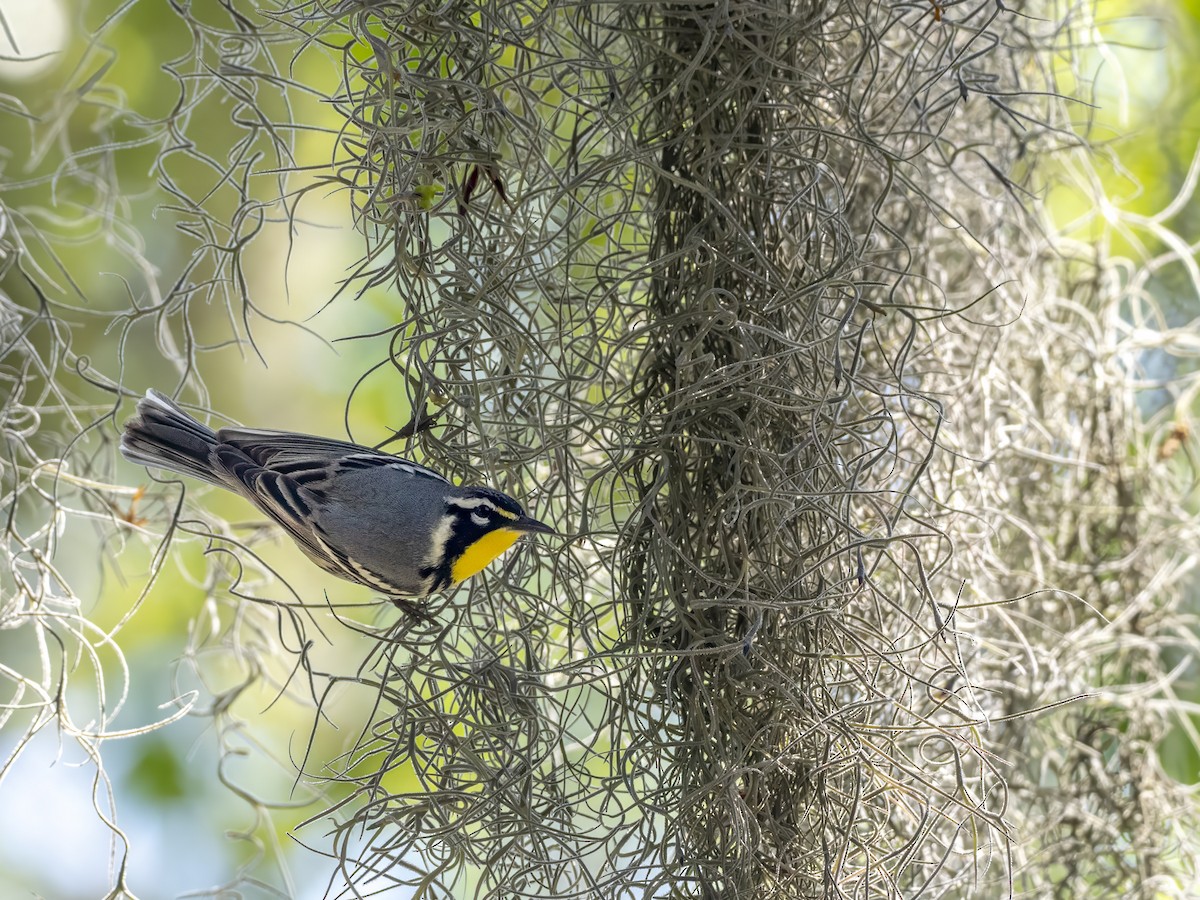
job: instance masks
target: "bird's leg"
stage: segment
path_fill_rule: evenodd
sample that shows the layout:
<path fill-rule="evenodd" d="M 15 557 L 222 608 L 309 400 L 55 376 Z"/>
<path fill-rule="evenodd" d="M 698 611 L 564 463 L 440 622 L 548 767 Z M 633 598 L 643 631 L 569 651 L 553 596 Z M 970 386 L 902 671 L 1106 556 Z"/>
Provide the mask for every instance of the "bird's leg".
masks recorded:
<path fill-rule="evenodd" d="M 398 596 L 389 596 L 387 599 L 411 618 L 417 621 L 432 621 L 433 617 L 429 612 L 425 603 Z"/>

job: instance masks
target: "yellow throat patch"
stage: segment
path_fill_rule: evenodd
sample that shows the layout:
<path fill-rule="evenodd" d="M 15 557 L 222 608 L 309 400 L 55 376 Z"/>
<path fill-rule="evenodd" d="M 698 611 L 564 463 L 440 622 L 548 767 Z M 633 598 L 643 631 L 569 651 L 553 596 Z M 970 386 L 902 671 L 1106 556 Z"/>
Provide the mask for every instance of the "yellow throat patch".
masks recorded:
<path fill-rule="evenodd" d="M 454 583 L 458 583 L 476 574 L 511 546 L 521 536 L 522 532 L 501 527 L 488 533 L 467 547 L 460 557 L 453 563 L 451 576 Z"/>

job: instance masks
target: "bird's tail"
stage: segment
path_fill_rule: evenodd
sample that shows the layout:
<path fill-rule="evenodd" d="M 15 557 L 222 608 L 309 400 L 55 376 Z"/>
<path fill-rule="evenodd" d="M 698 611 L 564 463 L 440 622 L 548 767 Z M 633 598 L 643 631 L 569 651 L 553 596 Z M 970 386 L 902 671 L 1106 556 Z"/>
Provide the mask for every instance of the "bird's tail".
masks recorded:
<path fill-rule="evenodd" d="M 136 416 L 125 424 L 120 446 L 121 451 L 125 458 L 133 462 L 192 476 L 217 485 L 224 486 L 219 476 L 213 471 L 212 452 L 219 442 L 215 432 L 194 419 L 169 398 L 154 390 L 149 390 L 144 398 L 137 403 Z"/>

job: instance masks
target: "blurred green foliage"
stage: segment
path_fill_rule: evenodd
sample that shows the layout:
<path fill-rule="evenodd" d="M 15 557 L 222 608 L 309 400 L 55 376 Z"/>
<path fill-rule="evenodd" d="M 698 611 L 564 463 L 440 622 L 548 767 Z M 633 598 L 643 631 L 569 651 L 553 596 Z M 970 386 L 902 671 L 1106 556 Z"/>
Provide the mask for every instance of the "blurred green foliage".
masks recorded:
<path fill-rule="evenodd" d="M 1146 287 L 1158 304 L 1167 326 L 1177 327 L 1196 320 L 1196 286 L 1179 260 L 1192 255 L 1200 237 L 1200 210 L 1188 181 L 1200 149 L 1200 2 L 1185 0 L 1162 5 L 1132 0 L 1101 0 L 1095 7 L 1096 35 L 1104 41 L 1104 49 L 1085 52 L 1083 78 L 1075 79 L 1064 72 L 1064 86 L 1092 107 L 1080 103 L 1074 130 L 1094 143 L 1096 166 L 1107 203 L 1097 208 L 1092 193 L 1061 183 L 1051 189 L 1049 209 L 1065 234 L 1101 248 L 1101 252 L 1145 262 L 1169 252 L 1178 258 L 1158 269 Z M 1173 778 L 1187 784 L 1200 783 L 1200 717 L 1192 716 L 1190 722 L 1172 721 L 1159 749 L 1162 765 Z M 1172 688 L 1180 700 L 1200 703 L 1200 674 L 1195 660 L 1186 661 L 1187 650 L 1166 650 L 1168 667 L 1180 673 Z M 1179 359 L 1165 354 L 1150 354 L 1144 361 L 1149 379 L 1178 373 Z M 1147 389 L 1142 407 L 1144 415 L 1173 416 L 1169 394 Z M 1200 503 L 1200 491 L 1186 480 L 1189 466 L 1179 466 L 1182 499 L 1194 510 Z M 1200 591 L 1193 590 L 1192 610 L 1200 610 Z M 1165 220 L 1156 218 L 1175 203 L 1175 209 Z M 1186 414 L 1200 414 L 1194 406 Z"/>
<path fill-rule="evenodd" d="M 170 804 L 182 799 L 195 789 L 195 780 L 189 778 L 184 762 L 173 747 L 158 735 L 150 735 L 136 743 L 130 772 L 125 780 L 125 786 L 148 802 L 164 804 Z"/>
<path fill-rule="evenodd" d="M 0 83 L 3 145 L 0 199 L 26 239 L 26 268 L 47 292 L 41 299 L 18 267 L 9 269 L 0 288 L 32 311 L 45 301 L 69 327 L 70 362 L 53 361 L 79 373 L 60 375 L 85 426 L 98 422 L 112 461 L 118 424 L 133 408 L 128 401 L 116 408 L 105 382 L 175 391 L 181 373 L 159 350 L 163 326 L 179 347 L 193 342 L 195 364 L 222 415 L 251 424 L 381 441 L 409 419 L 407 401 L 387 390 L 385 379 L 366 377 L 347 412 L 344 398 L 374 360 L 386 357 L 386 338 L 336 345 L 336 338 L 380 330 L 402 314 L 403 301 L 380 287 L 351 302 L 328 303 L 362 252 L 345 195 L 319 186 L 343 122 L 321 95 L 334 90 L 340 72 L 320 46 L 293 59 L 291 47 L 271 48 L 276 68 L 315 92 L 250 85 L 256 107 L 279 122 L 303 122 L 300 130 L 246 129 L 250 111 L 205 88 L 208 61 L 190 59 L 211 37 L 191 32 L 169 3 L 100 1 L 70 5 L 75 27 L 57 63 L 34 78 Z M 119 818 L 133 845 L 153 846 L 158 810 L 173 810 L 195 830 L 194 857 L 186 868 L 144 852 L 131 855 L 132 882 L 155 897 L 224 882 L 260 848 L 285 866 L 308 855 L 286 836 L 301 820 L 336 801 L 341 790 L 296 785 L 295 764 L 304 754 L 335 763 L 368 723 L 370 696 L 337 690 L 312 737 L 314 699 L 293 658 L 258 657 L 267 672 L 253 671 L 219 642 L 244 623 L 229 619 L 237 569 L 227 545 L 192 536 L 174 539 L 158 577 L 147 586 L 163 527 L 181 498 L 177 483 L 154 484 L 143 469 L 117 461 L 120 486 L 145 486 L 147 495 L 132 504 L 128 492 L 87 491 L 88 519 L 69 517 L 56 562 L 83 599 L 82 614 L 119 643 L 136 677 L 119 720 L 131 729 L 160 719 L 175 699 L 195 690 L 202 729 L 177 727 L 103 745 L 106 769 L 115 775 Z M 375 621 L 381 613 L 370 592 L 318 571 L 238 498 L 189 483 L 185 519 L 211 512 L 239 524 L 234 532 L 285 580 L 330 598 L 349 620 Z M 224 301 L 236 278 L 203 243 L 219 245 L 249 234 L 225 230 L 248 191 L 269 205 L 282 190 L 303 192 L 294 226 L 271 205 L 240 260 L 255 308 L 243 319 Z M 0 882 L 15 883 L 18 870 L 33 891 L 61 897 L 68 882 L 88 897 L 106 883 L 107 841 L 96 841 L 69 872 L 24 856 L 20 846 L 5 838 L 19 856 L 0 851 Z M 351 671 L 373 646 L 325 617 L 310 653 L 316 667 Z M 190 333 L 129 308 L 149 309 L 182 278 L 207 287 L 186 298 Z M 289 166 L 309 170 L 235 184 L 223 173 L 233 161 L 271 154 L 258 170 Z M 121 696 L 123 669 L 99 646 L 105 676 L 89 689 L 85 679 L 71 691 Z M 61 454 L 79 430 L 65 414 L 41 422 L 41 441 Z M 20 645 L 17 632 L 2 632 L 0 658 L 17 668 L 37 670 L 36 648 Z M 288 603 L 279 587 L 252 581 L 235 587 Z M 278 808 L 269 820 L 255 819 L 241 792 Z M 399 767 L 386 778 L 392 790 L 414 789 L 411 772 Z M 30 771 L 54 784 L 44 754 L 30 754 Z M 52 360 L 50 332 L 34 328 L 29 337 Z M 228 11 L 215 7 L 194 12 L 228 29 Z M 232 31 L 218 50 L 232 61 L 242 48 Z M 67 462 L 70 474 L 87 474 L 78 452 Z M 221 776 L 233 791 L 211 789 L 220 758 Z M 33 371 L 28 389 L 45 391 L 48 383 Z M 248 843 L 218 839 L 245 832 Z M 202 211 L 181 198 L 204 198 Z M 147 670 L 162 676 L 146 684 Z"/>

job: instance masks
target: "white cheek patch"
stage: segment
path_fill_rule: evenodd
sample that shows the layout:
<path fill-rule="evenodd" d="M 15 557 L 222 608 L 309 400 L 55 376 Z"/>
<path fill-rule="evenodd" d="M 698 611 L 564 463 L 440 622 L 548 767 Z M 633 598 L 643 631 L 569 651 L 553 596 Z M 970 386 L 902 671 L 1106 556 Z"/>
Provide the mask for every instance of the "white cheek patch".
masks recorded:
<path fill-rule="evenodd" d="M 445 549 L 452 535 L 454 518 L 450 515 L 444 515 L 431 536 L 431 542 L 425 560 L 425 568 L 432 568 L 439 565 L 445 554 Z"/>

